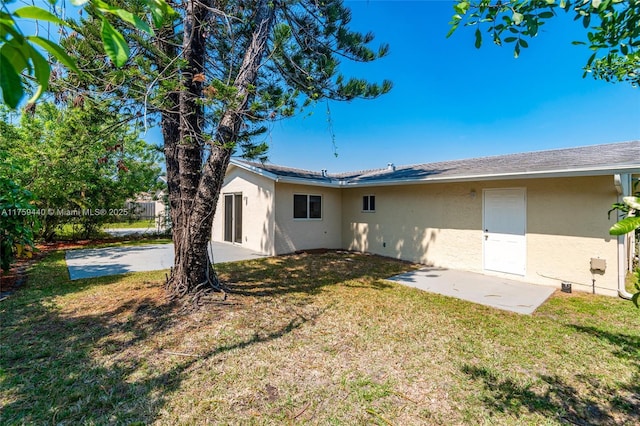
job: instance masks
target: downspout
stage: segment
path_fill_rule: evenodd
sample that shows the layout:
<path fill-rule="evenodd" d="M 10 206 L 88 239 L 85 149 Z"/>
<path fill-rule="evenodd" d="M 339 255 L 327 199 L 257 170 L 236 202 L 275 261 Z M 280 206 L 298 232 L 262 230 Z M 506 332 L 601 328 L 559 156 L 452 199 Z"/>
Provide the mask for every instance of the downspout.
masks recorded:
<path fill-rule="evenodd" d="M 626 240 L 626 235 L 619 235 L 618 237 L 618 295 L 622 298 L 629 300 L 631 299 L 633 295 L 626 291 L 626 274 L 627 270 L 626 265 L 627 260 L 625 239 Z M 631 180 L 629 174 L 614 174 L 614 184 L 618 193 L 618 202 L 623 202 L 623 197 L 629 193 Z"/>

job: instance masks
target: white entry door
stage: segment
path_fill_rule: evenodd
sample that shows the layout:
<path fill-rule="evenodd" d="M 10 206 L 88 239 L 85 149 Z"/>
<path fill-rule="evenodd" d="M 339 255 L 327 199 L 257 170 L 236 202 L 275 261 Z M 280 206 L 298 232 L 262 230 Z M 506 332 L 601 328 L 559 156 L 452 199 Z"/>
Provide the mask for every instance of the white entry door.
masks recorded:
<path fill-rule="evenodd" d="M 520 275 L 525 275 L 526 261 L 526 194 L 524 189 L 488 189 L 483 191 L 484 197 L 483 203 L 484 245 L 484 269 Z"/>

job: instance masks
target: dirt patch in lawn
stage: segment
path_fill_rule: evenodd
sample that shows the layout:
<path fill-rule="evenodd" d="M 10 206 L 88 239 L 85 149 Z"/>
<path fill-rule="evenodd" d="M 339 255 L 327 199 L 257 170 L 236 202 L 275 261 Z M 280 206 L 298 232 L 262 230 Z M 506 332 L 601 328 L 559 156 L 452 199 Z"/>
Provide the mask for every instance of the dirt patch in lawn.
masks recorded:
<path fill-rule="evenodd" d="M 14 292 L 21 286 L 25 284 L 27 280 L 27 269 L 43 258 L 51 251 L 72 249 L 76 248 L 80 248 L 90 244 L 103 243 L 108 240 L 99 241 L 93 240 L 84 240 L 76 242 L 63 242 L 41 243 L 37 244 L 30 257 L 23 257 L 19 258 L 13 263 L 8 271 L 0 271 L 0 300 L 10 295 Z"/>

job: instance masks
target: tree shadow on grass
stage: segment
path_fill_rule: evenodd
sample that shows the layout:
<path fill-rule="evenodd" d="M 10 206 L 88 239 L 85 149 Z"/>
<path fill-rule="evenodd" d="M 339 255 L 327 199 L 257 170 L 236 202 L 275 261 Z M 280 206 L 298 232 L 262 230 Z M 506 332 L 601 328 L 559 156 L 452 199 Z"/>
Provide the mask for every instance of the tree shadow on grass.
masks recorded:
<path fill-rule="evenodd" d="M 177 320 L 169 305 L 157 305 L 152 299 L 127 302 L 113 311 L 98 315 L 89 315 L 67 318 L 42 305 L 34 305 L 26 314 L 38 320 L 24 322 L 22 317 L 9 326 L 10 333 L 3 333 L 2 352 L 0 356 L 0 368 L 4 375 L 0 391 L 9 397 L 0 406 L 0 424 L 129 424 L 134 422 L 149 423 L 153 421 L 171 394 L 179 388 L 187 370 L 196 363 L 229 351 L 280 338 L 303 325 L 308 319 L 297 316 L 277 330 L 214 347 L 205 353 L 192 357 L 178 357 L 177 361 L 161 364 L 167 367 L 154 370 L 153 363 L 147 363 L 154 357 L 171 358 L 172 352 L 162 353 L 162 349 L 151 350 L 123 359 L 117 355 L 170 328 Z M 114 315 L 132 312 L 124 322 L 113 322 Z M 95 359 L 98 351 L 100 360 Z"/>
<path fill-rule="evenodd" d="M 572 324 L 571 327 L 580 332 L 588 334 L 597 339 L 612 345 L 613 347 L 612 354 L 624 361 L 630 363 L 634 371 L 632 379 L 627 383 L 619 385 L 621 389 L 626 391 L 626 395 L 618 395 L 613 401 L 614 406 L 618 409 L 629 413 L 633 413 L 635 421 L 640 425 L 640 336 L 623 333 L 612 332 L 604 330 L 591 326 L 587 326 Z"/>
<path fill-rule="evenodd" d="M 581 390 L 557 375 L 538 375 L 540 382 L 533 384 L 522 384 L 498 374 L 487 368 L 464 364 L 462 371 L 471 378 L 482 382 L 486 391 L 481 394 L 480 398 L 485 406 L 492 412 L 507 413 L 518 416 L 523 410 L 556 419 L 563 423 L 583 425 L 640 424 L 640 338 L 629 334 L 608 332 L 591 326 L 569 325 L 573 329 L 590 335 L 613 345 L 612 354 L 630 364 L 635 371 L 629 381 L 616 384 L 615 388 L 608 388 L 599 381 L 596 376 L 580 374 L 574 376 Z"/>
<path fill-rule="evenodd" d="M 36 286 L 0 305 L 0 424 L 147 424 L 153 422 L 174 392 L 178 392 L 182 383 L 194 365 L 230 351 L 278 339 L 298 328 L 310 319 L 294 313 L 284 317 L 271 328 L 247 337 L 235 337 L 206 348 L 206 352 L 187 356 L 173 354 L 156 341 L 167 335 L 179 340 L 181 333 L 179 325 L 191 319 L 180 315 L 177 307 L 162 300 L 132 295 L 105 307 L 82 306 L 79 311 L 63 312 L 47 297 L 37 297 L 43 290 Z M 43 291 L 48 296 L 56 296 L 56 287 L 61 295 L 92 285 L 90 280 L 72 285 L 62 281 L 60 286 L 47 286 Z M 104 285 L 117 282 L 118 277 L 92 280 Z M 225 311 L 227 306 L 211 307 Z"/>
<path fill-rule="evenodd" d="M 640 336 L 622 333 L 614 333 L 591 326 L 586 326 L 573 324 L 569 326 L 577 331 L 591 335 L 591 336 L 608 343 L 614 346 L 615 348 L 612 352 L 616 357 L 633 361 L 640 370 Z"/>
<path fill-rule="evenodd" d="M 559 422 L 578 425 L 585 425 L 616 424 L 615 418 L 611 416 L 609 409 L 601 406 L 595 401 L 581 396 L 577 389 L 556 376 L 539 375 L 543 385 L 520 384 L 509 378 L 502 378 L 486 368 L 466 365 L 461 370 L 473 379 L 482 381 L 487 392 L 482 394 L 480 398 L 486 407 L 492 412 L 506 413 L 518 416 L 524 411 L 532 413 L 537 413 L 548 418 L 556 418 Z"/>
<path fill-rule="evenodd" d="M 118 360 L 112 363 L 94 360 L 96 352 L 106 359 L 149 336 L 166 328 L 170 321 L 152 321 L 152 315 L 161 318 L 163 307 L 155 306 L 153 311 L 137 310 L 124 322 L 113 321 L 113 317 L 132 308 L 132 300 L 105 314 L 68 317 L 61 315 L 56 308 L 44 303 L 34 302 L 9 315 L 3 315 L 3 323 L 0 362 L 4 377 L 0 387 L 8 399 L 3 402 L 0 417 L 0 424 L 88 424 L 124 423 L 149 420 L 162 403 L 165 393 L 174 389 L 178 382 L 169 373 L 149 374 L 144 379 L 130 381 L 129 377 L 138 369 L 138 359 Z M 151 305 L 151 300 L 140 300 L 141 305 Z M 112 336 L 121 335 L 117 342 Z"/>

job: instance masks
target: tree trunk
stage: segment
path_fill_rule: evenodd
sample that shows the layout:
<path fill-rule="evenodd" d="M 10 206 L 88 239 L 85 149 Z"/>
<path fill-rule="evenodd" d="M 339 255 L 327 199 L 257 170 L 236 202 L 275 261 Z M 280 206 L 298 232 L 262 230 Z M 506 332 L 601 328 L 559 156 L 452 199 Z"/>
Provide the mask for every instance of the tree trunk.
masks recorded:
<path fill-rule="evenodd" d="M 165 117 L 163 117 L 163 130 L 166 126 L 165 139 L 165 152 L 167 156 L 167 171 L 169 186 L 172 226 L 172 236 L 175 248 L 174 265 L 167 286 L 171 297 L 180 298 L 190 293 L 204 292 L 220 287 L 207 256 L 207 243 L 210 232 L 192 221 L 190 213 L 193 209 L 198 185 L 201 176 L 203 108 L 196 102 L 202 95 L 202 78 L 206 56 L 205 41 L 205 29 L 209 3 L 205 1 L 191 1 L 186 3 L 183 24 L 183 34 L 182 54 L 187 64 L 182 71 L 182 84 L 184 88 L 174 97 L 176 114 L 166 118 L 171 122 L 164 126 Z"/>
<path fill-rule="evenodd" d="M 209 2 L 191 1 L 186 5 L 182 54 L 188 65 L 182 71 L 184 89 L 180 93 L 176 100 L 178 114 L 164 113 L 162 119 L 172 224 L 173 240 L 175 247 L 174 266 L 166 286 L 171 298 L 182 298 L 189 295 L 198 300 L 207 292 L 223 290 L 207 254 L 207 246 L 210 241 L 213 219 L 225 175 L 243 120 L 249 97 L 249 86 L 255 84 L 261 62 L 267 47 L 267 39 L 273 25 L 275 12 L 269 0 L 260 0 L 254 20 L 254 31 L 234 83 L 238 90 L 234 109 L 224 111 L 212 142 L 209 142 L 210 153 L 203 166 L 202 160 L 203 138 L 203 110 L 197 101 L 202 95 L 202 82 L 206 57 L 206 20 L 210 10 Z"/>

